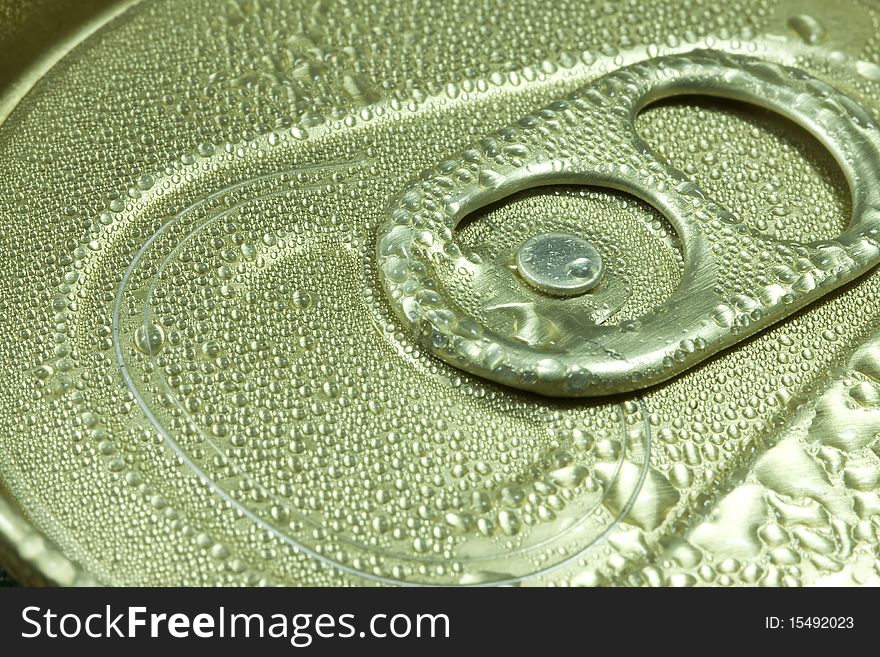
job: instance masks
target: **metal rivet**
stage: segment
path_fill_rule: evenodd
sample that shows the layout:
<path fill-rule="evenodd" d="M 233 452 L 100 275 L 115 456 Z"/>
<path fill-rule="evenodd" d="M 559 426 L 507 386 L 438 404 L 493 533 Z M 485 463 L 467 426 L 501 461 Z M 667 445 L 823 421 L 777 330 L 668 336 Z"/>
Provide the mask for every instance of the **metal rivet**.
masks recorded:
<path fill-rule="evenodd" d="M 545 233 L 533 237 L 524 242 L 516 254 L 516 264 L 520 275 L 526 283 L 547 294 L 562 297 L 576 296 L 592 290 L 600 281 L 604 272 L 603 262 L 600 254 L 591 243 L 575 235 L 564 233 Z"/>

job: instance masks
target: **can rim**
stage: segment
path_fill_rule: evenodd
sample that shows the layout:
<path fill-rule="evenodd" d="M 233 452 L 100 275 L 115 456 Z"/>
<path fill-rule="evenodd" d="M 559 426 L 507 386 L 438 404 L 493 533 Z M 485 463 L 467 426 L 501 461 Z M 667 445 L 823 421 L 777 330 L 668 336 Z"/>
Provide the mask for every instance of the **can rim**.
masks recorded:
<path fill-rule="evenodd" d="M 80 565 L 69 559 L 58 546 L 32 524 L 13 504 L 13 497 L 0 480 L 0 564 L 20 583 L 35 585 L 86 585 L 99 583 L 92 574 Z M 34 61 L 0 93 L 0 126 L 4 123 L 18 104 L 30 91 L 58 62 L 93 35 L 114 21 L 143 0 L 118 0 L 89 18 L 70 33 L 55 42 Z"/>

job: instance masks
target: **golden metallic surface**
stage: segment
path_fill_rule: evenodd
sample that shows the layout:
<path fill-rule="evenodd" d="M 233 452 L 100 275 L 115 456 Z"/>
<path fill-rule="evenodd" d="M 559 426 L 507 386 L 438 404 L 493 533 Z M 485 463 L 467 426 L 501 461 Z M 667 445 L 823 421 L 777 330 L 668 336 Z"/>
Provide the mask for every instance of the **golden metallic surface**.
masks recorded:
<path fill-rule="evenodd" d="M 865 585 L 880 583 L 880 276 L 873 270 L 874 122 L 880 119 L 880 11 L 874 3 L 801 1 L 685 2 L 345 2 L 144 0 L 90 28 L 4 86 L 0 157 L 0 560 L 24 581 L 61 583 L 186 584 Z M 447 302 L 459 310 L 455 334 L 474 340 L 488 330 L 532 358 L 535 350 L 586 350 L 572 324 L 663 343 L 650 324 L 665 322 L 668 379 L 626 395 L 563 399 L 528 375 L 512 383 L 551 395 L 539 396 L 463 371 L 493 355 L 488 347 L 465 351 L 458 368 L 441 359 L 445 329 L 426 345 L 397 316 L 407 296 L 419 314 Z M 605 270 L 594 290 L 564 299 L 525 285 L 516 268 L 517 251 L 532 236 L 574 234 L 597 248 Z M 622 186 L 588 176 L 574 152 L 583 145 L 606 174 L 626 154 L 651 167 Z M 712 73 L 688 91 L 735 97 L 630 98 L 665 76 Z M 581 169 L 528 190 L 512 172 L 527 159 Z M 405 272 L 381 246 L 395 219 L 415 232 Z M 702 303 L 692 267 L 722 287 L 730 311 Z M 702 351 L 684 323 L 741 329 Z M 476 193 L 455 207 L 437 189 Z M 543 152 L 520 138 L 528 129 L 541 135 Z M 452 231 L 437 224 L 439 214 L 465 220 Z M 797 313 L 774 315 L 790 291 Z M 657 313 L 677 298 L 684 315 Z M 799 258 L 773 250 L 796 241 Z M 661 195 L 688 199 L 687 214 Z M 590 102 L 572 108 L 573 92 Z M 751 75 L 751 92 L 735 91 Z"/>
<path fill-rule="evenodd" d="M 385 290 L 399 318 L 427 348 L 451 364 L 501 383 L 545 395 L 571 397 L 606 395 L 643 388 L 674 376 L 859 276 L 880 262 L 880 129 L 868 113 L 847 96 L 799 70 L 711 49 L 655 58 L 615 70 L 582 89 L 484 138 L 424 175 L 401 194 L 380 234 L 377 249 Z M 631 192 L 662 212 L 679 236 L 685 256 L 683 279 L 670 298 L 635 319 L 616 322 L 613 313 L 594 320 L 589 311 L 579 312 L 563 304 L 545 304 L 546 311 L 528 310 L 525 322 L 542 326 L 531 341 L 492 326 L 491 309 L 529 302 L 528 289 L 517 289 L 502 297 L 492 271 L 479 254 L 462 252 L 453 233 L 458 224 L 476 210 L 527 189 L 556 183 L 591 185 Z M 780 240 L 749 229 L 748 224 L 712 199 L 701 186 L 661 160 L 637 137 L 634 122 L 641 109 L 655 101 L 688 94 L 728 98 L 762 105 L 805 126 L 832 151 L 852 190 L 853 216 L 849 227 L 832 241 Z M 449 288 L 463 288 L 481 305 L 476 311 L 453 302 L 437 282 L 454 276 Z"/>
<path fill-rule="evenodd" d="M 124 11 L 138 0 L 4 0 L 0 5 L 0 57 L 4 65 L 0 68 L 0 124 L 21 98 L 63 55 L 97 28 Z"/>

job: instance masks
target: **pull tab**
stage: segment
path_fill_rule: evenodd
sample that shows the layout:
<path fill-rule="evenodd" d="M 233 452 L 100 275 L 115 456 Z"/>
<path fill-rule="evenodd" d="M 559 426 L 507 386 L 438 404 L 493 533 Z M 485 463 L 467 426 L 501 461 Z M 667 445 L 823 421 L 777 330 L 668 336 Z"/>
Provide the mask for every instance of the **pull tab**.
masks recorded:
<path fill-rule="evenodd" d="M 427 349 L 455 367 L 503 384 L 549 396 L 582 397 L 631 391 L 666 380 L 777 321 L 871 269 L 880 259 L 880 130 L 870 116 L 849 97 L 801 71 L 757 59 L 712 51 L 696 51 L 647 61 L 622 68 L 494 135 L 518 147 L 490 153 L 479 143 L 426 172 L 391 204 L 389 220 L 381 227 L 376 250 L 385 292 L 395 312 Z M 609 324 L 586 323 L 574 347 L 531 346 L 484 325 L 437 285 L 437 271 L 453 268 L 480 277 L 483 265 L 457 247 L 454 231 L 464 217 L 517 191 L 549 184 L 598 185 L 632 193 L 657 208 L 674 226 L 684 247 L 685 271 L 680 287 L 656 310 L 639 318 L 636 331 Z M 736 217 L 678 171 L 658 159 L 637 135 L 633 123 L 641 108 L 662 98 L 684 94 L 723 97 L 766 107 L 804 126 L 830 150 L 843 170 L 852 191 L 853 218 L 847 230 L 834 240 L 808 243 L 772 239 L 749 232 Z M 587 292 L 602 268 L 588 244 L 566 243 L 565 236 L 541 235 L 516 255 L 520 274 L 528 284 L 558 296 Z"/>

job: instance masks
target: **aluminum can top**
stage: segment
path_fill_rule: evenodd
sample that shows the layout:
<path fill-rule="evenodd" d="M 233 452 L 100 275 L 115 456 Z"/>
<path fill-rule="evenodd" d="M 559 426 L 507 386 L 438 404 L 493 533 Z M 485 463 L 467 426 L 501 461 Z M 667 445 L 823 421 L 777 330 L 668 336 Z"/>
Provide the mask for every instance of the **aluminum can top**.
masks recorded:
<path fill-rule="evenodd" d="M 11 63 L 0 76 L 0 561 L 20 582 L 206 585 L 750 585 L 879 584 L 880 504 L 880 97 L 880 4 L 856 1 L 450 2 L 249 0 L 0 2 L 0 54 Z"/>

